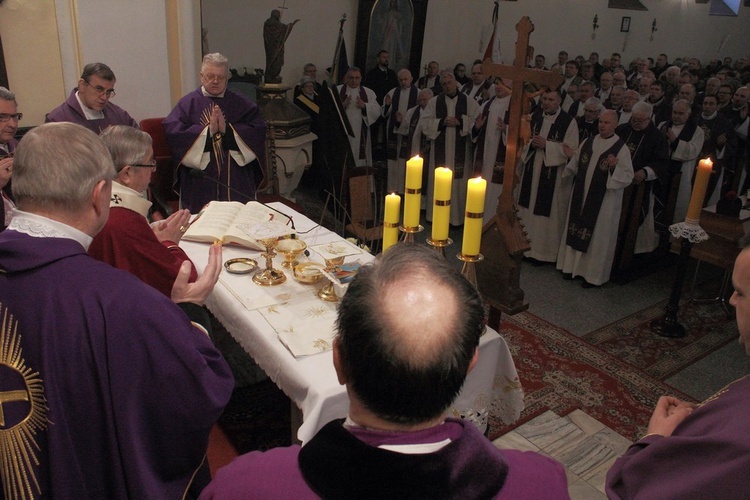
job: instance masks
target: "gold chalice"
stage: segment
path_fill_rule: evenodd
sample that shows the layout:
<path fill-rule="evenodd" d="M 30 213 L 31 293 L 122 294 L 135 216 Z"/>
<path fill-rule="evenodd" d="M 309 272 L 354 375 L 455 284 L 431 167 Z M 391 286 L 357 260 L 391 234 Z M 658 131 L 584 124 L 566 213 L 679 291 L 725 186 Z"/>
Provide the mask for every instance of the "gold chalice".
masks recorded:
<path fill-rule="evenodd" d="M 279 240 L 276 246 L 276 251 L 284 255 L 285 259 L 282 263 L 282 267 L 293 269 L 299 262 L 296 258 L 303 252 L 304 252 L 307 246 L 305 242 L 299 239 L 284 238 L 284 239 Z"/>
<path fill-rule="evenodd" d="M 318 291 L 318 297 L 325 301 L 333 302 L 337 302 L 339 298 L 336 293 L 333 281 L 329 281 L 329 283 Z M 341 256 L 328 259 L 325 258 L 326 270 L 333 273 L 337 269 L 335 268 L 344 264 L 345 256 Z"/>
<path fill-rule="evenodd" d="M 258 239 L 259 243 L 265 247 L 265 252 L 261 254 L 266 260 L 266 268 L 253 276 L 253 281 L 257 284 L 264 286 L 273 286 L 281 284 L 286 281 L 286 275 L 280 270 L 273 268 L 273 257 L 277 254 L 274 250 L 279 241 L 277 237 L 269 238 Z"/>

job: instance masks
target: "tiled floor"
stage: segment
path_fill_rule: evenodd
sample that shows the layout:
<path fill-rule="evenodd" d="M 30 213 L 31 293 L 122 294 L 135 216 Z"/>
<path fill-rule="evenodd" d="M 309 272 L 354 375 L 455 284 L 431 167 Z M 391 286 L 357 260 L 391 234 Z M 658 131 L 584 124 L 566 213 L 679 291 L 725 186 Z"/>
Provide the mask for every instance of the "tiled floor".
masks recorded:
<path fill-rule="evenodd" d="M 563 464 L 566 468 L 570 496 L 574 500 L 606 499 L 604 492 L 605 476 L 615 459 L 621 455 L 631 443 L 626 439 L 580 410 L 576 410 L 562 418 L 549 410 L 493 442 L 500 449 L 517 449 L 525 451 L 535 451 L 551 457 Z"/>

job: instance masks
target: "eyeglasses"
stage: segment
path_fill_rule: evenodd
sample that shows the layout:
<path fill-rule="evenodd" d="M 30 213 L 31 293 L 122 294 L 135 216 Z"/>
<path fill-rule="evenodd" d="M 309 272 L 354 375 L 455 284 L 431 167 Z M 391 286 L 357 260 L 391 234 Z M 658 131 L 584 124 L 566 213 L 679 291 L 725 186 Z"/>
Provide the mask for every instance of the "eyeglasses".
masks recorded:
<path fill-rule="evenodd" d="M 202 75 L 202 78 L 207 81 L 210 82 L 216 81 L 220 83 L 225 81 L 227 80 L 227 76 L 223 75 Z"/>
<path fill-rule="evenodd" d="M 135 167 L 150 168 L 155 171 L 157 163 L 155 159 L 152 159 L 149 163 L 145 164 L 131 164 L 128 166 Z"/>
<path fill-rule="evenodd" d="M 0 122 L 4 123 L 7 122 L 12 119 L 16 119 L 14 120 L 19 121 L 23 118 L 23 113 L 8 114 L 6 113 L 0 113 Z"/>
<path fill-rule="evenodd" d="M 116 93 L 114 89 L 106 89 L 103 87 L 98 85 L 96 86 L 91 85 L 90 83 L 84 80 L 84 83 L 88 86 L 94 89 L 99 96 L 104 95 L 108 98 L 113 98 L 116 94 Z"/>

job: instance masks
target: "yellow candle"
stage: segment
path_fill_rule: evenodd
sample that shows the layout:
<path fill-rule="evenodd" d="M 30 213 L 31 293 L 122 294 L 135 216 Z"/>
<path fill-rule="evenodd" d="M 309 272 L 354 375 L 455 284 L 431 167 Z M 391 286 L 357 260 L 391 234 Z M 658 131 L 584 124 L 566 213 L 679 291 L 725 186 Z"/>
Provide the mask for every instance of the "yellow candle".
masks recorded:
<path fill-rule="evenodd" d="M 421 194 L 423 159 L 418 156 L 416 156 L 407 161 L 406 166 L 405 191 L 404 214 L 404 226 L 409 227 L 417 227 L 419 224 L 420 216 Z"/>
<path fill-rule="evenodd" d="M 690 219 L 694 221 L 699 220 L 708 183 L 712 170 L 712 164 L 711 159 L 707 158 L 700 161 L 698 165 L 694 184 L 685 220 Z"/>
<path fill-rule="evenodd" d="M 394 193 L 386 196 L 385 201 L 384 226 L 383 231 L 383 253 L 390 247 L 398 242 L 399 234 L 399 221 L 401 202 L 401 197 Z"/>
<path fill-rule="evenodd" d="M 431 236 L 432 240 L 439 241 L 448 239 L 449 230 L 450 208 L 453 174 L 452 170 L 445 167 L 437 167 L 434 172 L 435 178 L 434 183 L 433 210 L 432 231 Z"/>
<path fill-rule="evenodd" d="M 406 188 L 420 189 L 422 186 L 422 181 L 423 159 L 417 155 L 406 162 L 406 175 L 405 184 Z"/>
<path fill-rule="evenodd" d="M 467 189 L 467 198 L 462 245 L 462 254 L 469 256 L 475 256 L 480 253 L 480 249 L 483 221 L 483 216 L 485 196 L 487 181 L 480 177 L 469 179 Z"/>

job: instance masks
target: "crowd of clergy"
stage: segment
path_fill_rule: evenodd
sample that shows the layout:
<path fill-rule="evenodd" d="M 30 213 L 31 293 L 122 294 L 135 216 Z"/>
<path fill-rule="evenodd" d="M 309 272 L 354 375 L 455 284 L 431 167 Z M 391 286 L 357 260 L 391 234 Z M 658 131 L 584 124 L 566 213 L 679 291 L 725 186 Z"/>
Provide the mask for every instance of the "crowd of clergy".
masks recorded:
<path fill-rule="evenodd" d="M 4 498 L 62 497 L 157 498 L 197 497 L 210 480 L 203 458 L 209 432 L 230 397 L 233 376 L 210 340 L 211 326 L 204 303 L 219 278 L 222 248 L 211 246 L 205 271 L 199 275 L 179 244 L 192 216 L 211 200 L 251 201 L 263 179 L 266 125 L 256 102 L 228 88 L 228 59 L 217 52 L 204 57 L 200 72 L 201 87 L 181 98 L 162 125 L 175 161 L 181 209 L 161 216 L 147 196 L 155 163 L 152 139 L 125 110 L 114 104 L 116 76 L 105 63 L 88 63 L 70 96 L 19 142 L 14 137 L 23 113 L 12 91 L 0 87 L 0 187 L 3 203 L 0 239 L 0 368 L 14 375 L 0 379 L 0 440 L 4 452 L 0 474 Z M 471 498 L 566 498 L 565 473 L 560 465 L 538 454 L 495 450 L 472 425 L 442 417 L 476 360 L 482 310 L 478 293 L 431 253 L 400 244 L 355 279 L 340 309 L 333 360 L 339 381 L 346 385 L 351 404 L 349 418 L 329 424 L 305 447 L 270 453 L 252 452 L 230 465 L 203 493 L 206 498 L 284 497 L 435 496 Z M 698 158 L 714 161 L 706 204 L 747 191 L 750 58 L 713 60 L 704 66 L 698 59 L 636 58 L 625 68 L 618 53 L 600 61 L 597 53 L 572 59 L 562 50 L 549 69 L 564 76 L 560 89 L 524 87 L 524 106 L 528 111 L 528 141 L 521 152 L 514 195 L 531 244 L 525 257 L 534 263 L 554 263 L 566 279 L 582 278 L 584 288 L 609 281 L 623 212 L 638 216 L 635 253 L 651 253 L 665 240 L 659 229 L 684 218 Z M 350 67 L 335 93 L 351 124 L 350 148 L 357 165 L 387 164 L 389 191 L 404 193 L 405 161 L 417 153 L 424 157 L 425 215 L 430 222 L 434 167 L 445 166 L 453 171 L 450 224 L 463 223 L 467 179 L 481 174 L 489 183 L 483 217 L 492 218 L 502 187 L 512 82 L 483 75 L 481 61 L 444 70 L 432 60 L 416 84 L 409 69 L 389 69 L 389 54 L 382 50 L 370 72 Z M 742 497 L 747 493 L 747 443 L 737 444 L 733 436 L 746 433 L 747 381 L 699 407 L 671 398 L 661 398 L 645 435 L 609 471 L 607 490 L 612 498 Z M 750 306 L 744 304 L 750 285 L 750 250 L 742 251 L 733 279 L 741 342 L 750 345 Z M 293 101 L 315 119 L 321 100 L 315 65 L 307 64 Z M 441 342 L 417 342 L 396 318 L 410 316 Z M 371 294 L 410 296 L 407 310 L 394 309 Z M 543 54 L 529 59 L 530 68 L 549 70 Z M 436 326 L 434 313 L 448 319 Z"/>
<path fill-rule="evenodd" d="M 715 205 L 719 200 L 744 194 L 750 186 L 747 170 L 748 96 L 750 92 L 750 58 L 712 60 L 705 66 L 696 57 L 669 61 L 666 53 L 654 58 L 636 58 L 625 67 L 618 52 L 600 62 L 598 53 L 573 59 L 563 50 L 549 69 L 544 55 L 529 56 L 529 67 L 560 72 L 564 82 L 556 89 L 525 85 L 524 102 L 529 129 L 516 174 L 513 196 L 531 245 L 524 257 L 535 265 L 554 263 L 566 279 L 581 279 L 583 288 L 599 287 L 610 279 L 616 253 L 628 244 L 633 255 L 664 251 L 669 245 L 668 226 L 685 219 L 698 161 L 710 157 L 713 167 L 703 205 Z M 432 221 L 433 170 L 441 165 L 453 170 L 450 223 L 456 226 L 463 224 L 467 179 L 480 175 L 489 182 L 484 209 L 484 223 L 493 218 L 503 186 L 512 81 L 483 75 L 482 61 L 475 61 L 468 76 L 464 63 L 441 71 L 439 62 L 431 61 L 416 82 L 408 69 L 391 70 L 387 51 L 379 52 L 376 66 L 363 75 L 359 68 L 350 68 L 339 91 L 355 133 L 349 138 L 356 164 L 387 163 L 389 192 L 404 193 L 405 160 L 417 154 L 425 158 L 423 192 L 426 221 Z M 302 79 L 303 94 L 314 100 L 316 91 L 310 79 Z"/>

